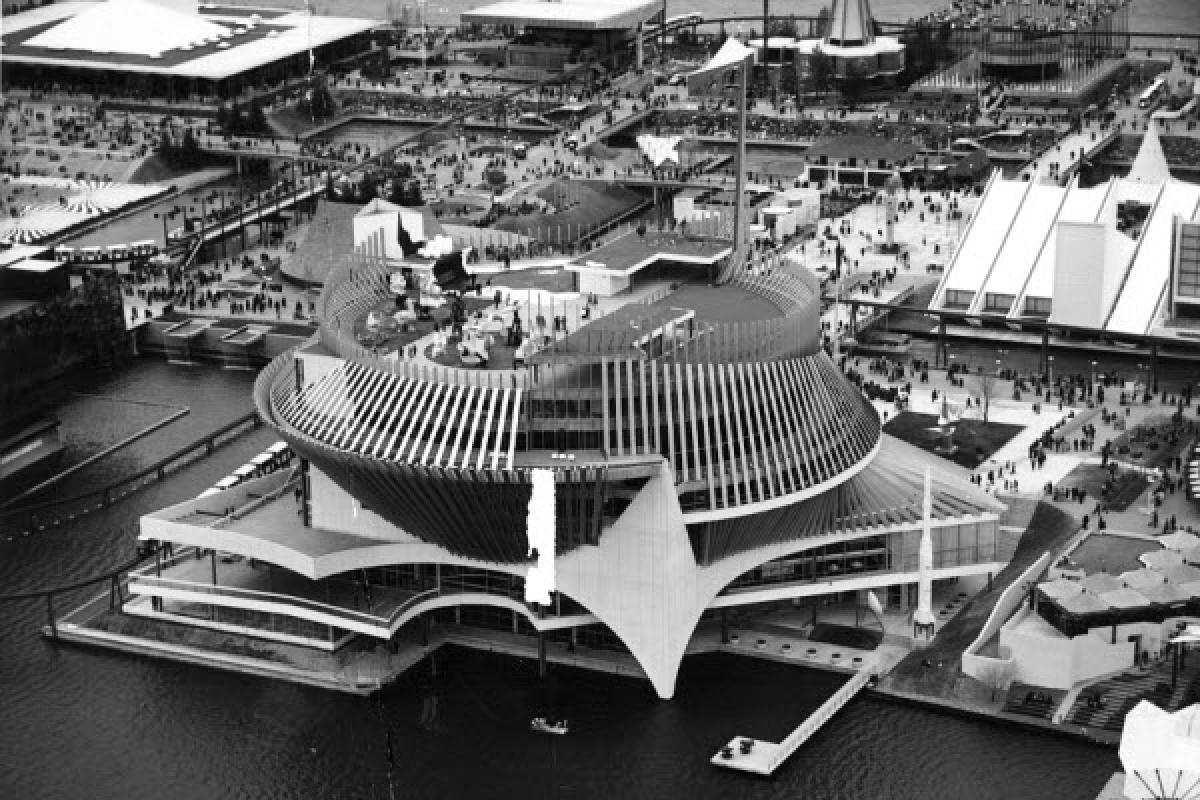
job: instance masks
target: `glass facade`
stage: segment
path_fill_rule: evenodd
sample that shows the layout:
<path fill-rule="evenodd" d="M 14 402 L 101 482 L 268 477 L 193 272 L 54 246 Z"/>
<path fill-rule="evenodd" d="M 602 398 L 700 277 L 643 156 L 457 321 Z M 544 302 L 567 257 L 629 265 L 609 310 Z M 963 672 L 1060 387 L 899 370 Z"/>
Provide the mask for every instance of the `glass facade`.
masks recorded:
<path fill-rule="evenodd" d="M 1174 278 L 1174 315 L 1188 317 L 1200 316 L 1200 222 L 1180 222 L 1177 227 L 1177 253 Z"/>

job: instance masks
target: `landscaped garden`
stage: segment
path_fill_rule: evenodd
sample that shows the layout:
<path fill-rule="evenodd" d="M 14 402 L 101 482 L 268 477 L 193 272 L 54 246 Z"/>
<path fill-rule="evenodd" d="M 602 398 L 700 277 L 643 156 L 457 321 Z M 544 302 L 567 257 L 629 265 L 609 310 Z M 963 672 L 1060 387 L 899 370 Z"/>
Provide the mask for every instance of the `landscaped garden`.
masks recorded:
<path fill-rule="evenodd" d="M 883 427 L 884 432 L 927 451 L 941 455 L 961 466 L 974 470 L 984 463 L 1023 428 L 1018 425 L 969 419 L 963 419 L 954 423 L 951 438 L 954 448 L 953 453 L 945 453 L 942 447 L 946 439 L 943 429 L 939 427 L 937 415 L 905 411 L 890 419 Z"/>

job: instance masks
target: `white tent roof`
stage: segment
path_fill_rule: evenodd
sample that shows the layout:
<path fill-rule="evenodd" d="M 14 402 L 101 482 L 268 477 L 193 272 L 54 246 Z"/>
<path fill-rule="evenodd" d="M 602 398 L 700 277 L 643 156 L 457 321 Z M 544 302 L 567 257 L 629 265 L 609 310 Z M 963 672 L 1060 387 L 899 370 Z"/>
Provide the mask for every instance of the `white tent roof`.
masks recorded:
<path fill-rule="evenodd" d="M 209 21 L 197 14 L 187 14 L 147 0 L 109 0 L 104 3 L 88 9 L 30 39 L 27 44 L 32 47 L 105 53 L 119 53 L 149 56 L 178 48 L 229 32 L 226 27 Z"/>
<path fill-rule="evenodd" d="M 1130 170 L 1124 180 L 1142 183 L 1159 184 L 1169 181 L 1171 178 L 1167 162 L 1163 152 L 1157 129 L 1157 124 L 1150 124 L 1146 132 Z"/>
<path fill-rule="evenodd" d="M 657 136 L 649 134 L 642 134 L 637 136 L 636 141 L 642 153 L 657 167 L 669 160 L 679 164 L 679 156 L 676 150 L 682 138 L 678 135 L 666 136 Z"/>
<path fill-rule="evenodd" d="M 1148 568 L 1158 570 L 1183 564 L 1183 557 L 1176 551 L 1163 549 L 1161 550 L 1149 551 L 1138 556 L 1139 561 Z"/>
<path fill-rule="evenodd" d="M 1124 609 L 1141 608 L 1150 605 L 1150 601 L 1143 595 L 1131 588 L 1123 588 L 1100 594 L 1099 599 L 1116 609 Z"/>
<path fill-rule="evenodd" d="M 1150 569 L 1144 568 L 1128 571 L 1123 573 L 1119 576 L 1121 581 L 1127 586 L 1135 590 L 1140 588 L 1160 584 L 1165 582 L 1165 577 L 1160 573 Z"/>
<path fill-rule="evenodd" d="M 708 63 L 692 74 L 700 74 L 710 71 L 739 65 L 754 52 L 733 37 L 727 39 L 723 45 Z"/>
<path fill-rule="evenodd" d="M 1045 582 L 1038 584 L 1038 588 L 1046 597 L 1054 599 L 1060 599 L 1080 594 L 1083 590 L 1078 582 L 1060 578 L 1053 581 Z"/>
<path fill-rule="evenodd" d="M 1160 570 L 1164 575 L 1169 583 L 1178 585 L 1196 582 L 1200 582 L 1200 568 L 1188 565 L 1179 565 Z"/>
<path fill-rule="evenodd" d="M 1200 537 L 1188 532 L 1182 531 L 1178 531 L 1158 537 L 1163 546 L 1171 550 L 1178 551 L 1183 551 L 1196 546 L 1200 544 Z"/>
<path fill-rule="evenodd" d="M 1196 786 L 1200 778 L 1200 705 L 1193 705 L 1172 714 L 1143 699 L 1126 717 L 1120 744 L 1119 753 L 1126 775 L 1124 790 L 1125 796 L 1131 800 L 1147 800 L 1164 796 L 1163 787 L 1177 787 L 1183 791 Z M 1167 796 L 1196 797 L 1191 793 Z"/>
<path fill-rule="evenodd" d="M 1085 590 L 1094 594 L 1100 594 L 1120 588 L 1123 584 L 1121 580 L 1115 576 L 1102 572 L 1088 575 L 1081 580 L 1081 585 Z"/>

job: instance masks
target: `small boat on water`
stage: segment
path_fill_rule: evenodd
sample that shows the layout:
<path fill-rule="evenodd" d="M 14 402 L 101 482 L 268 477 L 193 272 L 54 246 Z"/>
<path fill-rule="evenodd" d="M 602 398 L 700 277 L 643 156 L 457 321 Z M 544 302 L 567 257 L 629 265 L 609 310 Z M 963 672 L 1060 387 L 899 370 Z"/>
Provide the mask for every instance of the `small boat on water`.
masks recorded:
<path fill-rule="evenodd" d="M 531 730 L 535 732 L 556 735 L 563 735 L 568 733 L 569 729 L 567 720 L 561 720 L 553 722 L 544 717 L 534 717 L 531 721 Z"/>

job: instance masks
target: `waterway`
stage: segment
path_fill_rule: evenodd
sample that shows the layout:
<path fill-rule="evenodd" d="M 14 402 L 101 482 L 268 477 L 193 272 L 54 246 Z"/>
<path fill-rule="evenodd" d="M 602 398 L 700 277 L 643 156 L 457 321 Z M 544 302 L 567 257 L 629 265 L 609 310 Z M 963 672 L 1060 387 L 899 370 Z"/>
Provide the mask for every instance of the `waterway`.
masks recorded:
<path fill-rule="evenodd" d="M 529 662 L 459 650 L 442 651 L 435 682 L 422 670 L 384 691 L 383 703 L 272 681 L 48 642 L 36 633 L 45 618 L 42 602 L 5 603 L 0 621 L 0 797 L 72 800 L 87 797 L 158 800 L 329 798 L 388 798 L 387 737 L 394 753 L 391 779 L 397 798 L 899 798 L 1091 799 L 1119 764 L 1113 750 L 1075 740 L 939 713 L 864 696 L 853 701 L 769 781 L 719 771 L 707 762 L 713 752 L 735 734 L 778 740 L 841 684 L 833 674 L 730 656 L 687 658 L 674 701 L 658 701 L 644 681 L 556 668 L 550 693 L 539 685 Z M 196 494 L 271 442 L 273 434 L 259 429 L 108 511 L 106 515 L 27 537 L 0 530 L 0 583 L 8 592 L 70 581 L 119 564 L 133 552 L 138 515 Z M 97 381 L 93 393 L 195 405 L 196 415 L 130 447 L 118 462 L 89 470 L 88 485 L 108 479 L 186 442 L 201 425 L 235 417 L 246 409 L 251 376 L 210 367 L 183 368 L 147 359 L 123 376 Z M 531 735 L 527 720 L 549 703 L 572 722 L 572 734 L 562 738 Z M 95 407 L 96 436 L 103 440 L 112 400 Z M 88 414 L 87 397 L 76 397 L 75 413 Z M 67 494 L 90 487 L 67 485 Z"/>

